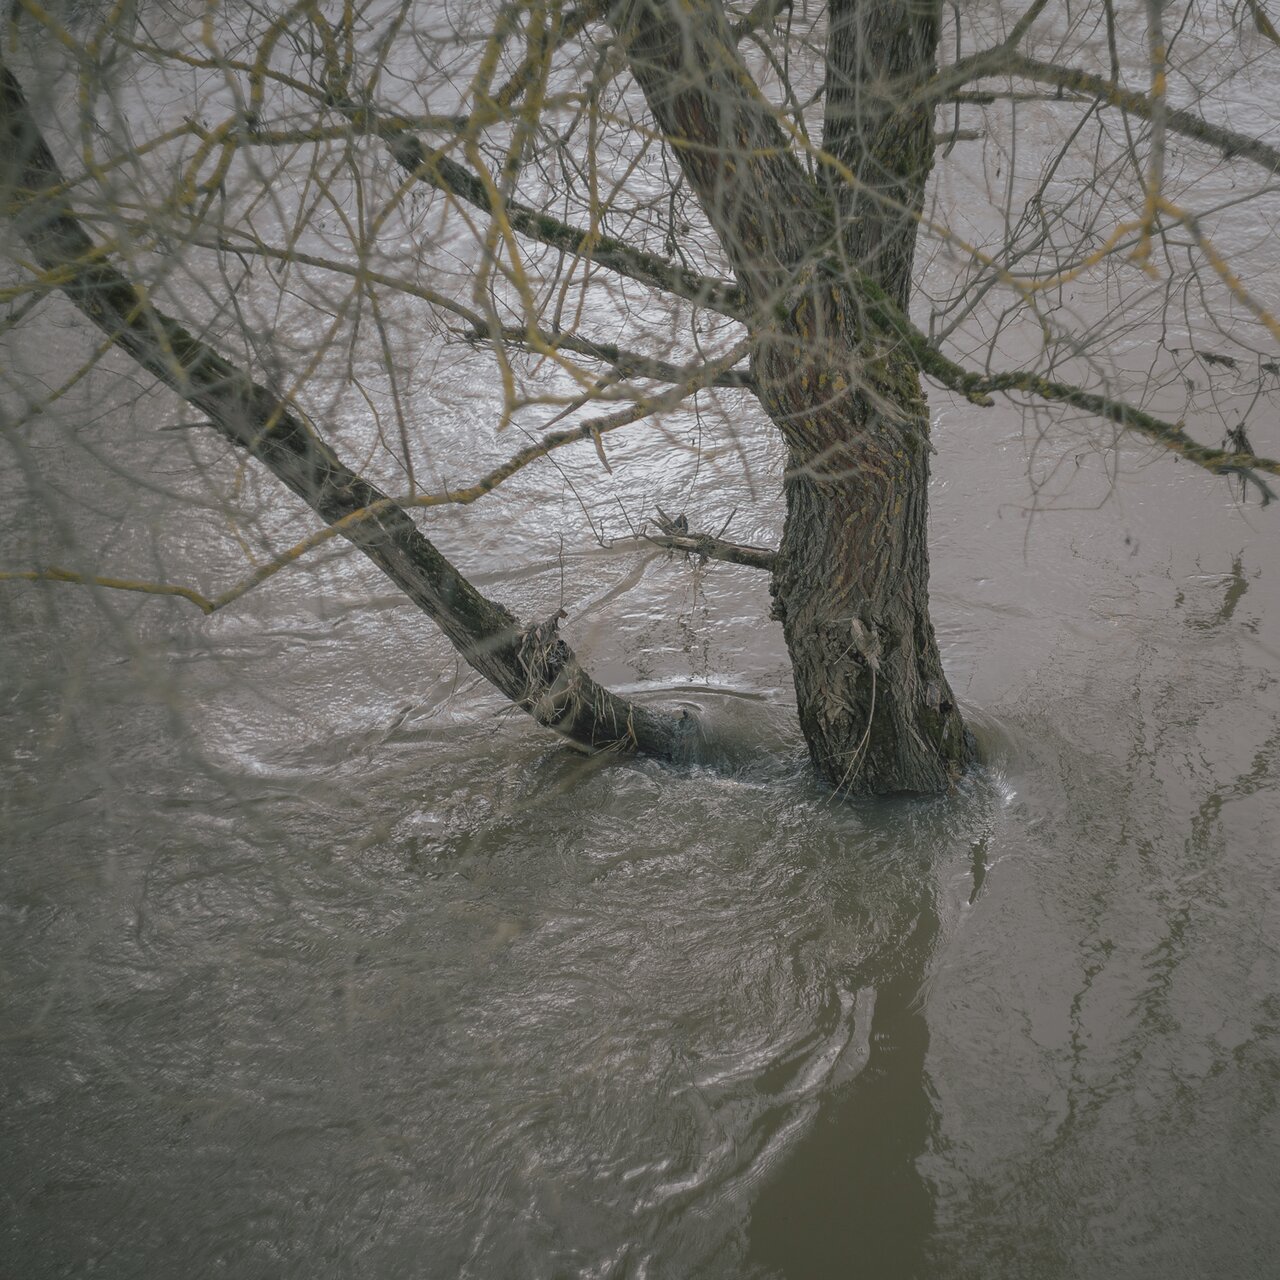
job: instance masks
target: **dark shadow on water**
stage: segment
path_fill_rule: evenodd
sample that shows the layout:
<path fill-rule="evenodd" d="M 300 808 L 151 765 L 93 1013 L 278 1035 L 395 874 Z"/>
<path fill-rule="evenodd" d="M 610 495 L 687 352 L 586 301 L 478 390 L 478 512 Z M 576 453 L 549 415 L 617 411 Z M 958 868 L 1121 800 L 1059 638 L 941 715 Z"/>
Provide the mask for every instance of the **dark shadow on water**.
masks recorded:
<path fill-rule="evenodd" d="M 774 1173 L 754 1205 L 749 1232 L 750 1273 L 798 1280 L 866 1277 L 870 1280 L 926 1280 L 929 1270 L 927 1251 L 934 1220 L 934 1194 L 915 1166 L 937 1125 L 925 1068 L 928 1037 L 921 988 L 939 932 L 939 920 L 931 892 L 926 892 L 917 923 L 899 953 L 895 970 L 877 989 L 867 1062 L 856 1078 L 836 1091 L 824 1105 L 814 1125 Z"/>

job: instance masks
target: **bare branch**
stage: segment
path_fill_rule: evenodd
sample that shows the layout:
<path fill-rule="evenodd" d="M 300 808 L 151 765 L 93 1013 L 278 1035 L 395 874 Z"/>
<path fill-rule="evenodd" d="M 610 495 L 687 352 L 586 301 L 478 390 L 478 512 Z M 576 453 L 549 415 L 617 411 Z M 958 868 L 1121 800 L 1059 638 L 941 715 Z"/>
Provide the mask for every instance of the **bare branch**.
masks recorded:
<path fill-rule="evenodd" d="M 1116 82 L 1081 70 L 1034 58 L 1008 50 L 998 49 L 973 55 L 943 70 L 920 92 L 928 102 L 951 96 L 963 85 L 992 76 L 1009 75 L 1071 91 L 1101 102 L 1144 120 L 1154 121 L 1158 107 L 1148 96 L 1125 88 Z M 1190 111 L 1166 104 L 1162 107 L 1166 129 L 1214 148 L 1228 159 L 1238 156 L 1255 162 L 1270 172 L 1280 172 L 1280 149 L 1254 137 L 1233 129 L 1211 123 Z"/>
<path fill-rule="evenodd" d="M 866 303 L 868 317 L 882 334 L 904 343 L 921 371 L 940 384 L 978 404 L 990 406 L 992 392 L 1019 392 L 1080 408 L 1137 433 L 1214 474 L 1239 476 L 1256 486 L 1267 501 L 1273 496 L 1270 487 L 1255 473 L 1260 471 L 1280 476 L 1280 461 L 1234 450 L 1203 445 L 1187 434 L 1182 423 L 1169 422 L 1126 402 L 1024 370 L 981 374 L 969 371 L 937 349 L 896 304 L 870 278 L 854 278 L 860 296 Z"/>
<path fill-rule="evenodd" d="M 928 358 L 921 362 L 924 371 L 943 385 L 966 395 L 1018 391 L 1049 401 L 1068 404 L 1087 411 L 1147 438 L 1158 445 L 1214 474 L 1239 477 L 1257 488 L 1265 504 L 1275 496 L 1270 486 L 1257 475 L 1259 471 L 1280 477 L 1280 461 L 1236 450 L 1203 445 L 1187 434 L 1182 423 L 1169 422 L 1123 401 L 1027 371 L 1015 371 L 984 374 L 957 371 L 958 367 L 947 359 Z"/>
<path fill-rule="evenodd" d="M 531 53 L 526 56 L 517 69 L 507 81 L 493 96 L 493 103 L 499 107 L 509 107 L 520 98 L 534 81 L 540 70 L 540 60 Z M 552 43 L 557 49 L 579 34 L 591 23 L 602 19 L 606 5 L 601 0 L 590 0 L 565 15 Z"/>
<path fill-rule="evenodd" d="M 637 249 L 613 237 L 586 231 L 509 199 L 502 208 L 512 230 L 536 241 L 574 255 L 589 256 L 592 262 L 643 284 L 736 319 L 744 318 L 748 307 L 743 293 L 730 282 L 700 275 L 653 253 Z M 486 213 L 494 211 L 485 185 L 462 165 L 435 151 L 428 150 L 418 138 L 391 126 L 383 134 L 396 160 L 411 176 L 469 202 Z"/>
<path fill-rule="evenodd" d="M 1125 88 L 1100 76 L 1021 55 L 1009 59 L 1006 70 L 1010 74 L 1088 95 L 1144 120 L 1154 120 L 1157 108 L 1149 97 Z M 1219 151 L 1227 158 L 1239 156 L 1252 160 L 1271 172 L 1280 171 L 1280 149 L 1239 131 L 1212 124 L 1192 112 L 1166 104 L 1163 109 L 1167 129 L 1205 144 Z"/>
<path fill-rule="evenodd" d="M 719 560 L 772 573 L 777 557 L 776 551 L 748 544 L 735 543 L 718 536 L 689 531 L 687 520 L 682 516 L 672 519 L 659 509 L 656 519 L 660 533 L 645 532 L 642 536 L 648 541 L 662 547 L 707 559 Z"/>
<path fill-rule="evenodd" d="M 590 439 L 603 458 L 602 436 L 674 406 L 701 389 L 716 385 L 723 372 L 744 356 L 750 342 L 745 340 L 720 359 L 696 370 L 673 390 L 611 416 L 593 419 L 572 428 L 546 434 L 466 486 L 429 494 L 417 494 L 396 498 L 382 495 L 365 506 L 351 510 L 276 555 L 217 595 L 209 598 L 190 588 L 86 575 L 56 568 L 28 571 L 0 572 L 0 580 L 60 581 L 187 598 L 209 615 L 234 603 L 284 569 L 297 563 L 308 553 L 340 536 L 360 545 L 355 535 L 358 526 L 377 523 L 381 518 L 411 509 L 470 505 L 487 496 L 528 465 L 566 446 Z M 196 422 L 176 424 L 161 429 L 217 427 L 217 423 Z"/>
<path fill-rule="evenodd" d="M 196 590 L 184 586 L 86 574 L 54 566 L 43 569 L 28 571 L 0 571 L 0 581 L 56 582 L 79 585 L 91 585 L 107 589 L 161 596 L 179 597 L 193 603 L 209 616 L 220 606 Z"/>
<path fill-rule="evenodd" d="M 599 342 L 571 332 L 556 331 L 538 333 L 533 341 L 555 349 L 569 351 L 590 357 L 612 366 L 619 376 L 672 383 L 686 383 L 697 376 L 700 366 L 681 365 L 621 348 L 614 344 Z M 499 340 L 512 345 L 532 345 L 527 328 L 504 327 L 496 338 L 483 322 L 465 335 L 470 341 Z M 752 388 L 753 382 L 749 371 L 732 368 L 717 374 L 714 380 L 704 385 L 722 388 Z"/>

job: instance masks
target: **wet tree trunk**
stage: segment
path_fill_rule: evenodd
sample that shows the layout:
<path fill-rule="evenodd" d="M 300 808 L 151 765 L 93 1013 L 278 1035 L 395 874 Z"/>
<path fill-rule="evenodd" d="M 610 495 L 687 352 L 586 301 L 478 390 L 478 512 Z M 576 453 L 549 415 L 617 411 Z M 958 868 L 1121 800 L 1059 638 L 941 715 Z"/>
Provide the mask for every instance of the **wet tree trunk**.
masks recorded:
<path fill-rule="evenodd" d="M 866 792 L 943 790 L 971 756 L 972 746 L 943 671 L 928 607 L 928 540 L 929 418 L 918 372 L 902 353 L 859 326 L 857 300 L 835 287 L 826 295 L 815 290 L 791 325 L 818 342 L 764 346 L 773 356 L 756 361 L 763 402 L 788 442 L 787 519 L 773 590 L 793 664 L 802 729 L 818 770 L 839 787 Z M 827 170 L 837 256 L 845 279 L 866 276 L 904 311 L 908 310 L 918 222 L 934 154 L 933 110 L 902 111 L 902 99 L 935 71 L 939 4 L 934 0 L 830 0 L 824 149 L 847 171 Z"/>
<path fill-rule="evenodd" d="M 774 576 L 775 615 L 781 620 L 792 663 L 801 727 L 816 767 L 835 787 L 855 793 L 944 790 L 970 757 L 971 745 L 943 670 L 928 609 L 927 491 L 929 474 L 928 416 L 915 369 L 896 352 L 861 367 L 855 390 L 845 370 L 829 371 L 785 348 L 764 348 L 755 363 L 763 402 L 787 441 L 786 522 Z"/>
<path fill-rule="evenodd" d="M 834 787 L 856 793 L 943 790 L 971 756 L 971 745 L 943 673 L 928 612 L 927 500 L 929 423 L 917 371 L 903 343 L 868 304 L 876 296 L 907 306 L 918 217 L 932 160 L 932 112 L 902 110 L 904 98 L 933 72 L 939 0 L 830 0 L 824 177 L 816 183 L 798 161 L 794 142 L 743 66 L 718 0 L 618 0 L 608 13 L 657 123 L 725 249 L 749 308 L 756 391 L 788 447 L 786 528 L 774 569 L 774 601 L 792 657 L 801 724 L 816 766 Z M 61 196 L 43 203 L 34 197 L 63 187 L 12 79 L 6 75 L 0 113 L 21 236 L 79 307 L 156 376 L 205 412 L 221 434 L 258 458 L 327 520 L 353 521 L 343 532 L 442 626 L 471 664 L 535 717 L 588 747 L 632 747 L 662 755 L 678 754 L 684 731 L 677 721 L 614 698 L 589 680 L 555 633 L 554 621 L 529 629 L 469 587 L 402 510 L 344 465 L 307 424 L 194 337 L 160 314 L 96 252 Z"/>
<path fill-rule="evenodd" d="M 820 190 L 798 163 L 768 104 L 752 89 L 716 0 L 693 6 L 669 0 L 631 0 L 612 15 L 646 100 L 709 218 L 754 309 L 758 342 L 752 367 L 758 396 L 787 443 L 786 522 L 772 586 L 792 661 L 800 721 L 816 768 L 834 787 L 853 793 L 943 790 L 972 757 L 972 747 L 941 665 L 928 607 L 927 491 L 930 423 L 917 369 L 892 336 L 865 322 L 866 281 L 906 310 L 920 209 L 933 157 L 932 112 L 900 112 L 904 90 L 933 71 L 938 29 L 937 0 L 831 0 L 825 148 L 833 159 Z"/>

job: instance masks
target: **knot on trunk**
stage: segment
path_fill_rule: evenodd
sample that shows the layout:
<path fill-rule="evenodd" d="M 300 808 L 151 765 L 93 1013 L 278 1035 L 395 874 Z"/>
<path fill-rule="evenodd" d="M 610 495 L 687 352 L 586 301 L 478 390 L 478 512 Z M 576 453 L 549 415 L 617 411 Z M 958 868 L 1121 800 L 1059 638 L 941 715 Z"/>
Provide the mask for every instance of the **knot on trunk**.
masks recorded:
<path fill-rule="evenodd" d="M 531 705 L 544 695 L 563 673 L 570 653 L 558 632 L 559 621 L 568 616 L 565 610 L 561 609 L 545 621 L 531 624 L 522 630 L 517 637 L 517 658 L 525 678 L 525 702 Z"/>
<path fill-rule="evenodd" d="M 878 670 L 883 647 L 879 628 L 873 623 L 868 624 L 855 616 L 850 619 L 850 628 L 852 639 L 852 648 L 856 658 L 874 671 Z"/>
<path fill-rule="evenodd" d="M 771 620 L 785 624 L 787 617 L 787 610 L 778 576 L 775 574 L 771 580 L 769 589 L 771 601 L 769 615 Z"/>
<path fill-rule="evenodd" d="M 642 709 L 619 701 L 600 687 L 586 674 L 558 632 L 559 622 L 568 616 L 562 608 L 544 622 L 531 624 L 516 635 L 516 657 L 524 679 L 524 689 L 516 701 L 541 724 L 565 735 L 574 745 L 587 750 L 631 750 L 643 740 L 637 731 L 636 717 L 644 715 Z M 677 758 L 681 752 L 677 741 L 684 726 L 674 723 L 665 734 L 662 754 Z M 651 721 L 644 732 L 652 733 L 654 726 Z"/>
<path fill-rule="evenodd" d="M 817 659 L 814 668 L 816 694 L 814 704 L 817 716 L 829 726 L 842 725 L 860 738 L 866 731 L 874 711 L 881 661 L 892 643 L 887 634 L 873 623 L 854 617 L 847 619 L 830 619 L 820 628 Z"/>

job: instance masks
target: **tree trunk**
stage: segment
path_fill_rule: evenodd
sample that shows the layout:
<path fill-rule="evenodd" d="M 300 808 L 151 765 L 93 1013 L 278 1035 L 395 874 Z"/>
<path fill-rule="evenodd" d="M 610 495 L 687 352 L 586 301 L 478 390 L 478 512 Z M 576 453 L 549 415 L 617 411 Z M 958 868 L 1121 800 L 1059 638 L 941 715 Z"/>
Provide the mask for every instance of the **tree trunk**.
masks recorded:
<path fill-rule="evenodd" d="M 938 0 L 830 0 L 826 146 L 837 162 L 821 192 L 796 161 L 788 138 L 738 58 L 717 0 L 630 0 L 610 17 L 626 44 L 637 82 L 719 238 L 751 303 L 758 342 L 752 367 L 758 396 L 787 443 L 786 522 L 772 588 L 792 662 L 800 723 L 818 772 L 839 790 L 854 793 L 945 790 L 974 753 L 942 668 L 928 609 L 927 497 L 929 420 L 917 370 L 891 336 L 867 325 L 857 289 L 863 276 L 906 309 L 919 213 L 933 157 L 932 111 L 895 114 L 904 78 L 924 79 L 932 70 L 937 37 Z"/>
<path fill-rule="evenodd" d="M 868 275 L 905 311 L 908 307 L 918 222 L 934 154 L 933 104 L 917 92 L 936 72 L 940 0 L 829 0 L 826 101 L 823 146 L 850 174 L 827 171 L 844 262 Z M 904 108 L 904 100 L 921 103 Z"/>
<path fill-rule="evenodd" d="M 792 341 L 774 342 L 756 363 L 763 402 L 788 442 L 787 521 L 774 582 L 775 612 L 782 621 L 793 664 L 801 724 L 816 767 L 841 790 L 871 793 L 944 790 L 973 755 L 973 746 L 943 671 L 928 608 L 929 417 L 917 370 L 902 351 L 881 343 L 858 322 L 857 297 L 845 286 L 817 287 L 791 316 Z M 846 281 L 865 274 L 903 310 L 908 309 L 919 217 L 934 153 L 932 109 L 900 110 L 906 86 L 924 81 L 935 70 L 938 0 L 830 0 L 824 147 L 849 172 L 827 171 L 838 258 Z"/>
<path fill-rule="evenodd" d="M 786 522 L 773 580 L 774 616 L 781 620 L 792 663 L 801 727 L 817 770 L 839 790 L 854 793 L 945 790 L 972 756 L 972 744 L 943 671 L 928 608 L 927 494 L 929 474 L 928 414 L 915 368 L 896 351 L 862 365 L 854 382 L 843 359 L 831 369 L 776 342 L 762 346 L 754 368 L 763 402 L 787 441 Z"/>

